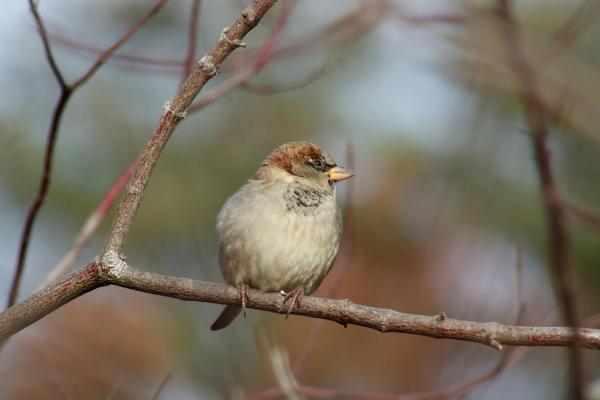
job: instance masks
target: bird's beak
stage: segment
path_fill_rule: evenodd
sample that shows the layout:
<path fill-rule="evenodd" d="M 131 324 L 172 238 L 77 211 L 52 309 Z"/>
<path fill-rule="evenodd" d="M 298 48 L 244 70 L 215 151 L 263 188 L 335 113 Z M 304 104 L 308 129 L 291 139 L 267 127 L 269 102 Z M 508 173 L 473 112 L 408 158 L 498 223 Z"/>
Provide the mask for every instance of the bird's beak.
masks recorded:
<path fill-rule="evenodd" d="M 325 172 L 325 173 L 331 181 L 338 181 L 350 178 L 351 177 L 355 174 L 351 171 L 342 167 L 336 166 L 335 166 L 326 171 Z"/>

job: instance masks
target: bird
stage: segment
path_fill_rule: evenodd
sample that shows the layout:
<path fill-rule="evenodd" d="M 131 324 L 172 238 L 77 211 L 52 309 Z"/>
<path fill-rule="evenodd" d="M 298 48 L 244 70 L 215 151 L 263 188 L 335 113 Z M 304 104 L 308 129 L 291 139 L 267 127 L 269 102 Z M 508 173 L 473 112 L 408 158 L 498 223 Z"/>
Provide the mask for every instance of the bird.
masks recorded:
<path fill-rule="evenodd" d="M 211 326 L 211 331 L 225 328 L 243 311 L 245 315 L 249 287 L 264 292 L 279 292 L 284 295 L 283 304 L 290 300 L 287 316 L 295 305 L 299 306 L 303 296 L 312 294 L 316 290 L 331 268 L 338 252 L 342 233 L 342 213 L 337 204 L 335 183 L 354 176 L 353 172 L 346 168 L 339 166 L 327 152 L 310 142 L 298 141 L 283 144 L 271 152 L 260 165 L 255 175 L 225 202 L 217 217 L 216 229 L 219 240 L 219 266 L 226 282 L 237 288 L 239 305 L 227 305 Z"/>

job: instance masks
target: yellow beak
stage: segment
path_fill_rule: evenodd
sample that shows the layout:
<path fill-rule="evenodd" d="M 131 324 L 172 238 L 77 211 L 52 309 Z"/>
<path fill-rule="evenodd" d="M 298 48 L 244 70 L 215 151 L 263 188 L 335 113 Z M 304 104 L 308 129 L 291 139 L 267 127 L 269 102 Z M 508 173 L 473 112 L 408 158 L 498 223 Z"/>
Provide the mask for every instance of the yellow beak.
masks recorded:
<path fill-rule="evenodd" d="M 336 166 L 324 172 L 329 178 L 329 180 L 334 181 L 338 181 L 350 178 L 351 177 L 355 174 L 351 171 L 342 167 Z"/>

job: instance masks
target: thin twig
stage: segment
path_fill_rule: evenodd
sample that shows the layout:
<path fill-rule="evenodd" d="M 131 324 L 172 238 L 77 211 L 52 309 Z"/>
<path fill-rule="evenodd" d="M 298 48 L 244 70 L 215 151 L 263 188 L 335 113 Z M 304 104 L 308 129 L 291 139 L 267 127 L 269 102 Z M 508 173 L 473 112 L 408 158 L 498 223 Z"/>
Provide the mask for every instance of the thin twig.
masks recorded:
<path fill-rule="evenodd" d="M 600 6 L 600 2 L 597 0 L 585 0 L 579 5 L 577 9 L 565 23 L 561 27 L 554 36 L 554 39 L 558 42 L 565 48 L 571 45 L 585 28 L 591 25 L 596 21 L 598 9 Z"/>
<path fill-rule="evenodd" d="M 517 312 L 517 324 L 519 324 L 524 318 L 526 311 L 526 302 L 524 301 L 523 290 L 523 258 L 522 249 L 521 245 L 517 245 L 516 248 L 515 273 L 516 288 L 517 304 L 518 307 Z"/>
<path fill-rule="evenodd" d="M 273 50 L 276 45 L 287 22 L 295 4 L 295 0 L 285 0 L 283 8 L 275 26 L 261 48 L 258 53 L 254 58 L 250 66 L 232 78 L 224 82 L 211 90 L 188 109 L 190 113 L 196 112 L 204 108 L 218 99 L 230 91 L 249 81 L 255 75 L 260 72 L 265 65 L 269 62 Z M 241 41 L 238 45 L 242 46 Z"/>
<path fill-rule="evenodd" d="M 563 204 L 565 208 L 569 213 L 573 217 L 578 221 L 583 224 L 596 231 L 600 231 L 600 215 L 595 214 L 574 203 L 573 201 L 567 201 L 563 200 Z"/>
<path fill-rule="evenodd" d="M 302 400 L 305 398 L 298 392 L 298 383 L 292 371 L 287 350 L 282 346 L 274 344 L 272 340 L 265 330 L 258 329 L 256 334 L 259 347 L 269 361 L 274 376 L 278 384 L 277 388 L 284 397 L 289 400 Z"/>
<path fill-rule="evenodd" d="M 569 264 L 569 236 L 567 231 L 565 214 L 552 170 L 550 150 L 548 144 L 548 134 L 547 117 L 543 102 L 539 94 L 536 76 L 532 70 L 521 47 L 520 37 L 517 25 L 513 18 L 509 0 L 497 0 L 497 7 L 498 15 L 502 18 L 501 25 L 506 41 L 506 45 L 512 65 L 521 84 L 522 90 L 521 96 L 531 134 L 531 138 L 544 201 L 546 209 L 548 225 L 550 262 L 552 267 L 558 298 L 566 324 L 575 329 L 580 326 L 576 304 L 573 272 Z M 571 377 L 570 391 L 572 399 L 583 399 L 583 369 L 581 352 L 578 346 L 574 346 L 569 353 Z"/>
<path fill-rule="evenodd" d="M 41 290 L 44 287 L 60 278 L 77 260 L 84 248 L 95 233 L 128 182 L 131 176 L 137 160 L 134 160 L 111 187 L 107 192 L 94 211 L 89 215 L 77 236 L 72 246 L 56 265 L 52 268 L 44 281 L 39 285 L 37 290 Z"/>
<path fill-rule="evenodd" d="M 47 31 L 44 23 L 40 16 L 37 8 L 38 4 L 35 0 L 29 0 L 30 11 L 35 19 L 39 35 L 42 41 L 47 61 L 60 87 L 64 90 L 68 88 L 68 86 L 64 77 L 58 66 L 51 47 L 49 41 Z"/>
<path fill-rule="evenodd" d="M 201 0 L 192 0 L 192 8 L 190 14 L 190 19 L 188 27 L 188 45 L 185 58 L 183 62 L 182 83 L 186 78 L 191 73 L 195 59 L 196 48 L 197 44 L 197 35 Z"/>
<path fill-rule="evenodd" d="M 117 66 L 125 66 L 133 64 L 140 66 L 151 66 L 168 67 L 170 72 L 180 71 L 184 64 L 182 60 L 172 59 L 165 59 L 139 55 L 135 54 L 125 54 L 116 52 L 112 56 L 109 63 L 116 63 Z M 67 49 L 96 57 L 100 55 L 105 50 L 93 45 L 86 44 L 72 38 L 67 37 L 57 33 L 48 33 L 50 39 L 54 44 L 59 45 Z"/>
<path fill-rule="evenodd" d="M 17 299 L 21 280 L 23 275 L 28 248 L 34 223 L 48 192 L 52 170 L 54 150 L 61 120 L 68 101 L 73 91 L 63 88 L 54 109 L 52 116 L 45 148 L 44 155 L 42 174 L 35 197 L 28 211 L 21 235 L 18 252 L 16 266 L 7 301 L 7 308 L 15 304 Z"/>
<path fill-rule="evenodd" d="M 145 24 L 148 19 L 160 9 L 166 0 L 158 0 L 149 12 L 144 16 L 128 31 L 122 36 L 107 50 L 101 54 L 93 65 L 76 81 L 72 85 L 67 84 L 54 58 L 45 27 L 37 9 L 37 3 L 33 0 L 29 0 L 30 9 L 36 21 L 39 33 L 44 46 L 47 60 L 60 87 L 61 91 L 53 112 L 48 132 L 42 170 L 42 174 L 35 197 L 27 213 L 20 240 L 15 270 L 7 301 L 7 308 L 15 304 L 24 271 L 27 253 L 33 227 L 39 212 L 44 202 L 49 189 L 52 172 L 54 151 L 61 122 L 64 111 L 72 94 L 94 74 L 106 60 L 138 30 Z"/>
<path fill-rule="evenodd" d="M 393 393 L 361 393 L 337 389 L 320 388 L 301 384 L 298 385 L 298 390 L 305 395 L 315 398 L 338 398 L 372 400 L 444 400 L 465 394 L 469 391 L 482 384 L 491 381 L 500 375 L 506 368 L 520 359 L 529 349 L 525 348 L 519 348 L 517 349 L 511 349 L 503 355 L 497 365 L 490 370 L 470 380 L 446 388 L 399 394 Z M 273 387 L 249 397 L 249 400 L 266 400 L 281 395 L 281 392 L 278 387 Z"/>
<path fill-rule="evenodd" d="M 315 398 L 339 398 L 371 400 L 443 400 L 450 399 L 463 394 L 484 383 L 491 381 L 500 375 L 507 367 L 515 362 L 525 353 L 526 349 L 521 348 L 519 349 L 512 349 L 506 352 L 492 369 L 471 380 L 445 388 L 409 393 L 398 394 L 392 393 L 388 394 L 382 393 L 359 393 L 343 390 L 318 388 L 305 385 L 299 385 L 300 392 L 308 396 Z M 253 398 L 251 400 L 258 400 Z"/>
<path fill-rule="evenodd" d="M 118 38 L 116 42 L 102 53 L 88 70 L 70 86 L 74 89 L 86 82 L 114 53 L 119 48 L 129 40 L 140 28 L 146 24 L 146 22 L 160 10 L 166 2 L 166 0 L 157 0 L 149 11 L 136 22 L 131 28 Z"/>
<path fill-rule="evenodd" d="M 264 95 L 274 95 L 283 92 L 287 92 L 303 88 L 323 77 L 333 69 L 333 63 L 325 63 L 325 64 L 316 69 L 301 79 L 295 82 L 290 82 L 283 84 L 258 84 L 246 81 L 241 84 L 241 88 L 249 92 Z"/>
<path fill-rule="evenodd" d="M 153 400 L 157 400 L 159 399 L 161 394 L 164 390 L 166 386 L 171 379 L 172 375 L 169 371 L 164 377 L 154 393 L 151 399 Z"/>
<path fill-rule="evenodd" d="M 342 45 L 367 32 L 375 26 L 377 22 L 389 15 L 388 11 L 391 7 L 387 0 L 372 0 L 368 2 L 363 2 L 359 7 L 318 31 L 294 42 L 287 46 L 275 49 L 269 58 L 274 61 L 286 59 L 292 56 L 297 57 L 308 51 L 322 48 L 326 46 Z M 179 74 L 184 64 L 183 60 L 156 58 L 132 54 L 121 54 L 117 53 L 110 58 L 119 66 L 138 69 L 151 66 L 153 71 L 160 67 L 160 72 Z M 89 54 L 98 55 L 103 51 L 96 46 L 85 44 L 72 39 L 64 37 L 59 34 L 51 33 L 50 37 L 52 41 L 65 47 Z M 248 50 L 249 58 L 251 61 L 260 54 L 260 50 Z M 226 64 L 222 68 L 223 72 L 228 72 L 232 67 Z"/>

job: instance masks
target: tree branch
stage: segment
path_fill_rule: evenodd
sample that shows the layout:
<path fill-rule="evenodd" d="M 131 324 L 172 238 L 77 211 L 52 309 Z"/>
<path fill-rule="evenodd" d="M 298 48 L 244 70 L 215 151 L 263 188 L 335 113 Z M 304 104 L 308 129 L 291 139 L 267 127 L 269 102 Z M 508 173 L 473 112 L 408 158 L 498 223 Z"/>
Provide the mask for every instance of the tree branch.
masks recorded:
<path fill-rule="evenodd" d="M 117 49 L 133 36 L 147 21 L 150 17 L 157 13 L 167 0 L 157 0 L 151 10 L 138 21 L 109 48 L 100 55 L 92 66 L 76 81 L 72 84 L 67 83 L 58 67 L 50 46 L 47 32 L 37 9 L 37 3 L 33 0 L 29 0 L 31 13 L 34 17 L 45 50 L 47 61 L 60 87 L 60 94 L 54 108 L 50 123 L 44 156 L 42 175 L 38 186 L 36 195 L 28 211 L 21 236 L 14 275 L 7 302 L 7 308 L 11 306 L 16 302 L 21 281 L 25 266 L 27 251 L 34 223 L 47 195 L 49 188 L 52 171 L 54 151 L 60 125 L 64 111 L 73 92 L 90 79 L 93 75 Z"/>
<path fill-rule="evenodd" d="M 344 325 L 356 325 L 383 332 L 394 332 L 479 343 L 498 349 L 504 345 L 521 346 L 570 346 L 577 345 L 589 349 L 600 350 L 600 329 L 579 328 L 576 342 L 574 329 L 565 327 L 536 327 L 505 325 L 493 322 L 476 322 L 452 319 L 440 315 L 428 316 L 402 313 L 397 311 L 355 304 L 348 300 L 336 300 L 306 296 L 299 307 L 294 307 L 292 314 L 334 321 Z M 0 341 L 4 340 L 72 300 L 96 288 L 110 284 L 146 293 L 188 301 L 204 302 L 227 305 L 239 305 L 237 289 L 228 285 L 151 273 L 131 267 L 110 251 L 102 260 L 96 260 L 0 314 Z M 287 306 L 282 303 L 282 296 L 278 293 L 265 293 L 250 289 L 248 296 L 248 308 L 283 314 L 287 313 Z"/>
<path fill-rule="evenodd" d="M 71 85 L 71 88 L 74 89 L 83 84 L 92 77 L 95 72 L 113 55 L 115 51 L 128 41 L 144 24 L 162 8 L 166 1 L 167 0 L 157 0 L 150 10 L 137 21 L 131 28 L 118 38 L 116 42 L 102 53 L 84 74 Z"/>
<path fill-rule="evenodd" d="M 281 35 L 284 27 L 287 22 L 295 4 L 293 0 L 285 0 L 281 14 L 276 25 L 255 57 L 249 68 L 239 73 L 233 77 L 212 89 L 188 109 L 190 113 L 199 111 L 212 103 L 232 90 L 246 83 L 255 75 L 259 73 L 262 69 L 270 60 L 273 49 Z M 240 40 L 238 46 L 245 46 Z"/>
<path fill-rule="evenodd" d="M 509 0 L 497 0 L 497 7 L 498 14 L 503 21 L 501 26 L 506 42 L 506 46 L 515 74 L 521 85 L 521 98 L 525 111 L 528 125 L 531 132 L 532 146 L 546 210 L 548 227 L 550 263 L 552 268 L 558 300 L 561 306 L 565 323 L 576 330 L 580 325 L 576 303 L 573 273 L 569 265 L 569 237 L 566 225 L 566 212 L 562 205 L 557 185 L 553 174 L 551 162 L 551 153 L 547 143 L 549 134 L 546 111 L 538 90 L 538 86 L 535 73 L 531 68 L 521 46 L 521 40 L 518 28 L 512 14 Z M 569 354 L 571 374 L 571 396 L 575 399 L 583 399 L 583 369 L 581 352 L 577 346 L 573 346 Z"/>
<path fill-rule="evenodd" d="M 197 41 L 198 22 L 199 18 L 200 10 L 200 0 L 192 0 L 192 8 L 190 14 L 190 19 L 188 29 L 188 44 L 185 57 L 183 63 L 182 80 L 185 80 L 190 74 L 192 70 L 195 57 Z"/>
<path fill-rule="evenodd" d="M 67 103 L 73 92 L 67 87 L 61 87 L 61 93 L 57 102 L 54 108 L 48 133 L 44 155 L 42 171 L 42 175 L 39 181 L 35 197 L 27 213 L 20 239 L 16 265 L 7 301 L 7 308 L 15 304 L 17 299 L 20 285 L 24 271 L 27 253 L 33 227 L 37 216 L 44 202 L 49 188 L 53 162 L 54 150 L 59 128 Z"/>
<path fill-rule="evenodd" d="M 130 179 L 137 160 L 134 160 L 109 189 L 98 205 L 88 217 L 80 230 L 71 247 L 63 256 L 60 260 L 50 271 L 45 279 L 39 286 L 37 291 L 60 278 L 64 273 L 68 271 L 77 260 L 83 250 L 95 233 Z"/>
<path fill-rule="evenodd" d="M 219 67 L 230 53 L 240 46 L 245 35 L 256 26 L 265 13 L 273 6 L 276 0 L 255 0 L 252 4 L 245 8 L 235 22 L 230 27 L 225 28 L 215 46 L 201 58 L 195 66 L 191 74 L 183 84 L 174 98 L 166 104 L 165 112 L 159 121 L 150 140 L 143 151 L 132 179 L 125 192 L 124 198 L 120 206 L 104 248 L 104 253 L 111 252 L 121 255 L 127 235 L 132 225 L 154 166 L 175 128 L 184 117 L 193 100 L 208 81 L 219 72 Z"/>

